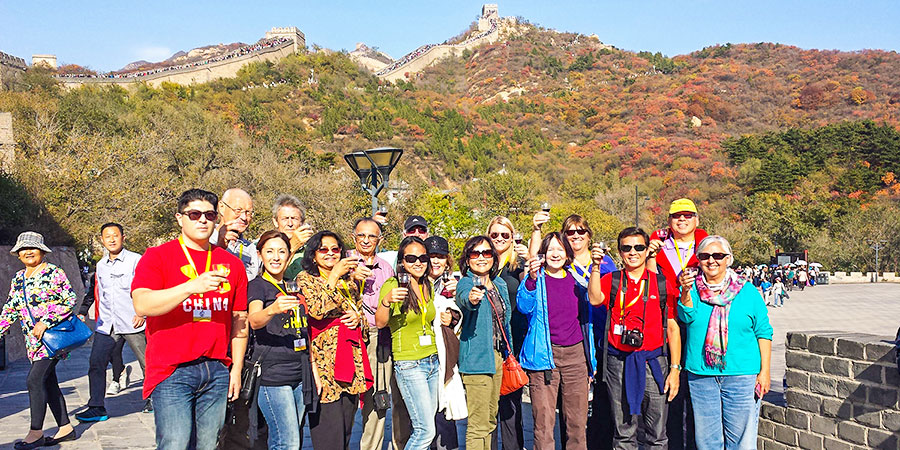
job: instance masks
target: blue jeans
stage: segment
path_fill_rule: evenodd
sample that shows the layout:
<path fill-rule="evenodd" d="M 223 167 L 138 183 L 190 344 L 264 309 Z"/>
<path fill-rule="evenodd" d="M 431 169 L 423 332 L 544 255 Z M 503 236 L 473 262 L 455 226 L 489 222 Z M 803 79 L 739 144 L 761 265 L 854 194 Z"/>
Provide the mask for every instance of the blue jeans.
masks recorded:
<path fill-rule="evenodd" d="M 258 404 L 268 426 L 268 446 L 269 450 L 292 449 L 300 449 L 302 441 L 302 434 L 305 406 L 303 398 L 302 382 L 295 389 L 288 385 L 280 386 L 259 386 Z"/>
<path fill-rule="evenodd" d="M 688 382 L 694 411 L 696 443 L 698 450 L 707 450 L 756 449 L 760 406 L 761 402 L 755 399 L 756 375 L 708 376 L 704 376 L 688 373 Z"/>
<path fill-rule="evenodd" d="M 196 449 L 215 449 L 219 433 L 224 424 L 230 376 L 229 371 L 222 362 L 215 360 L 207 360 L 199 363 L 177 367 L 171 375 L 156 386 L 151 395 L 154 409 L 157 449 L 162 450 L 182 450 L 188 448 L 193 441 Z"/>
<path fill-rule="evenodd" d="M 436 434 L 434 419 L 437 409 L 440 374 L 438 356 L 434 354 L 419 360 L 394 360 L 394 371 L 398 387 L 408 411 L 412 426 L 412 433 L 405 446 L 405 450 L 428 450 Z"/>

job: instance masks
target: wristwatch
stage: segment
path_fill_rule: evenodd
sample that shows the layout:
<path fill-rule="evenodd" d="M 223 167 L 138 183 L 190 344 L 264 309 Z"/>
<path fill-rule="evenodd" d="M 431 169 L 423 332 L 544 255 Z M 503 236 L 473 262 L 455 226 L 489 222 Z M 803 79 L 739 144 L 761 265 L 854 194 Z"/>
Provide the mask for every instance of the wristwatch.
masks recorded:
<path fill-rule="evenodd" d="M 679 364 L 670 364 L 669 368 L 676 369 L 680 371 L 684 368 Z"/>

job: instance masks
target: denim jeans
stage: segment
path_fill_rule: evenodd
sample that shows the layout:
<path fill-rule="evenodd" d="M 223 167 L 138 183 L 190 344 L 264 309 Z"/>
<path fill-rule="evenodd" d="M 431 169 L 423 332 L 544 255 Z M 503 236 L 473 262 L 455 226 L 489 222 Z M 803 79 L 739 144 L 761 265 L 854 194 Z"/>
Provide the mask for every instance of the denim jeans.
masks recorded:
<path fill-rule="evenodd" d="M 196 449 L 215 449 L 218 435 L 224 424 L 226 411 L 227 395 L 230 379 L 229 370 L 219 360 L 206 360 L 201 362 L 180 366 L 168 377 L 156 386 L 151 395 L 154 408 L 157 448 L 161 450 L 182 450 L 188 448 L 194 441 Z"/>
<path fill-rule="evenodd" d="M 268 426 L 268 446 L 269 450 L 292 449 L 297 449 L 301 448 L 305 407 L 301 382 L 295 389 L 288 385 L 280 386 L 259 386 L 258 404 Z"/>
<path fill-rule="evenodd" d="M 436 434 L 436 428 L 433 420 L 437 410 L 439 382 L 441 377 L 438 356 L 434 354 L 419 360 L 408 360 L 394 361 L 394 367 L 396 379 L 401 394 L 408 411 L 412 424 L 412 433 L 405 446 L 405 450 L 428 450 Z"/>
<path fill-rule="evenodd" d="M 760 401 L 755 399 L 756 375 L 705 376 L 688 373 L 688 380 L 693 407 L 695 423 L 695 433 L 698 450 L 718 449 L 756 449 Z"/>

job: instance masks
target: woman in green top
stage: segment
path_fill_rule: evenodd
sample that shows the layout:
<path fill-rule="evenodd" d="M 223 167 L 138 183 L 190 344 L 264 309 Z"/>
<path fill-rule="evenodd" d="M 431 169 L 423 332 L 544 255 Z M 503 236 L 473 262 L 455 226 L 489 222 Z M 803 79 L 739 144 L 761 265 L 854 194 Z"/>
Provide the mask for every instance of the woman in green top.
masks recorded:
<path fill-rule="evenodd" d="M 395 377 L 412 423 L 412 433 L 404 449 L 427 450 L 435 436 L 434 418 L 437 410 L 439 384 L 440 380 L 439 363 L 432 324 L 436 314 L 433 299 L 431 282 L 428 276 L 431 271 L 431 263 L 423 240 L 410 235 L 400 243 L 397 260 L 396 277 L 386 280 L 380 292 L 380 301 L 375 316 L 376 325 L 380 328 L 390 326 Z"/>

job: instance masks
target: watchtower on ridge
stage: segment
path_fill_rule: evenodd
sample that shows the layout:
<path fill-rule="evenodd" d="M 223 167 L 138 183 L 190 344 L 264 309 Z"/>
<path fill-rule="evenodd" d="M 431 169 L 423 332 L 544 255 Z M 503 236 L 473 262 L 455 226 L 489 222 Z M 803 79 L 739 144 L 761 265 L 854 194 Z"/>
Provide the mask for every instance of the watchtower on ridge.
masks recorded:
<path fill-rule="evenodd" d="M 483 4 L 482 10 L 482 14 L 478 21 L 478 31 L 485 31 L 491 29 L 491 20 L 495 20 L 499 19 L 498 4 Z"/>
<path fill-rule="evenodd" d="M 274 27 L 265 33 L 265 38 L 270 39 L 282 37 L 294 40 L 294 53 L 296 53 L 300 48 L 306 48 L 305 34 L 296 27 Z"/>

